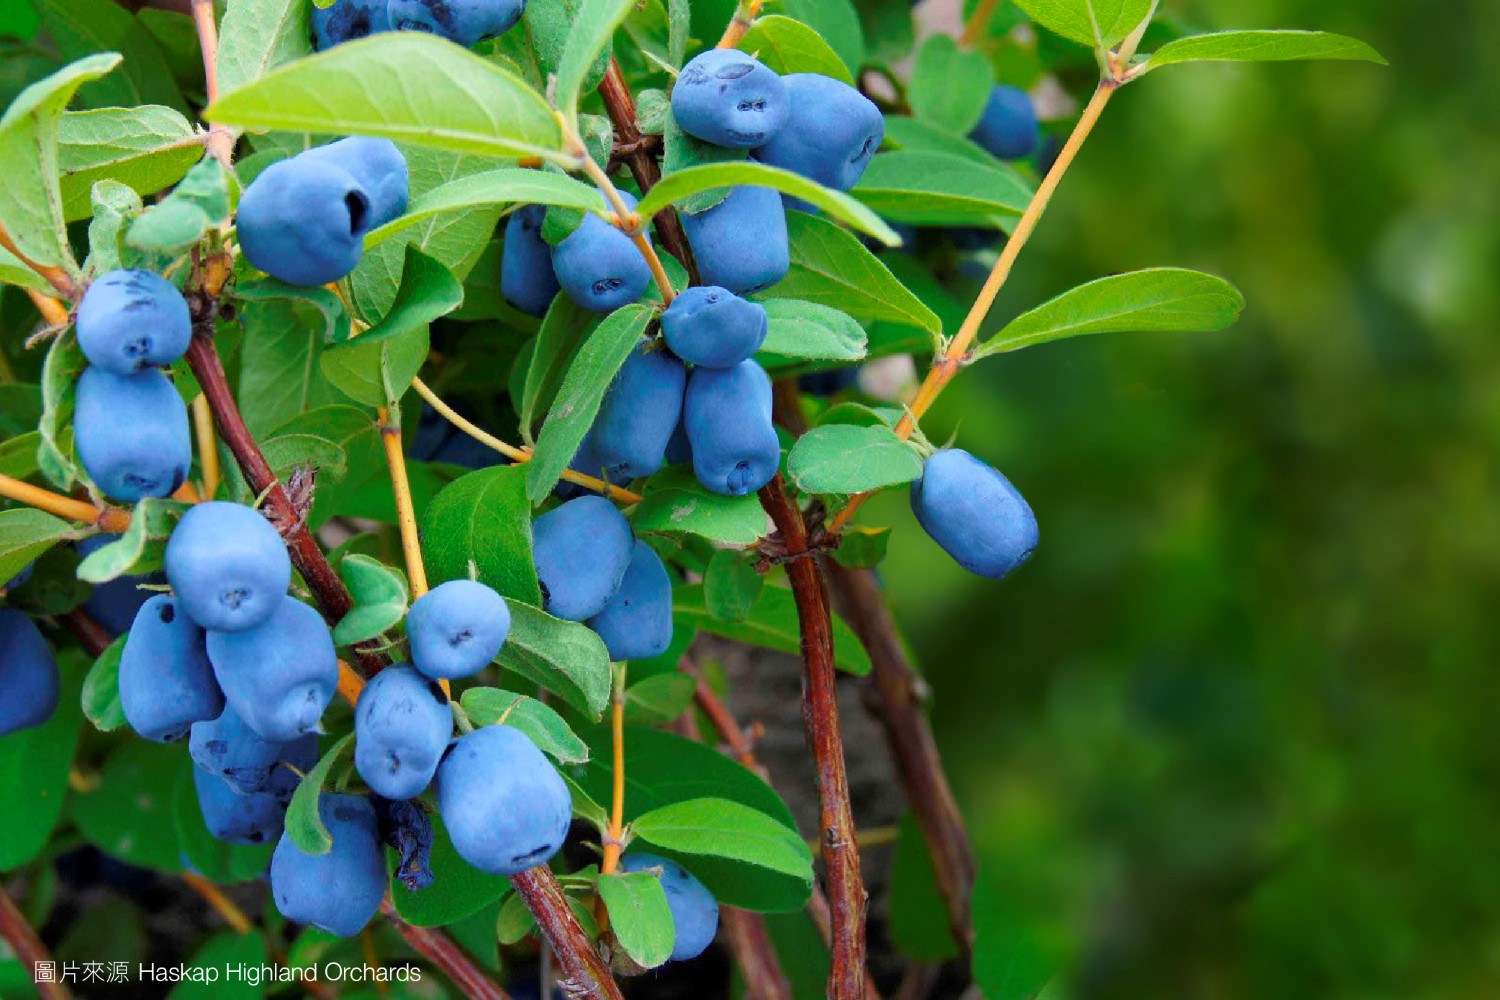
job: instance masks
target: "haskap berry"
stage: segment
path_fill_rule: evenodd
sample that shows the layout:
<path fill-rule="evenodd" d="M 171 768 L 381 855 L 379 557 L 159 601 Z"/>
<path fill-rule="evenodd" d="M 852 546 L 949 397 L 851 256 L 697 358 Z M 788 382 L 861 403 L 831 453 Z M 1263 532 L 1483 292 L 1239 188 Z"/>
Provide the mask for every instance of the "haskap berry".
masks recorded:
<path fill-rule="evenodd" d="M 536 519 L 533 524 L 533 554 L 546 612 L 560 618 L 581 622 L 600 612 L 617 590 L 629 564 L 633 548 L 633 538 L 628 521 L 610 501 L 594 494 L 571 499 Z"/>
<path fill-rule="evenodd" d="M 1004 160 L 1017 160 L 1028 156 L 1037 149 L 1040 139 L 1039 124 L 1033 103 L 1025 91 L 1009 85 L 995 85 L 990 92 L 981 119 L 970 134 L 970 138 L 993 155 Z"/>
<path fill-rule="evenodd" d="M 785 125 L 765 144 L 752 151 L 756 160 L 796 172 L 834 190 L 846 191 L 854 187 L 884 139 L 884 118 L 876 105 L 852 86 L 821 74 L 800 73 L 783 76 L 790 111 Z M 789 198 L 789 207 L 806 207 L 797 199 Z"/>
<path fill-rule="evenodd" d="M 1023 497 L 1003 475 L 968 452 L 957 449 L 943 449 L 926 460 L 922 477 L 911 485 L 910 500 L 915 517 L 930 537 L 964 568 L 980 576 L 999 580 L 1029 558 L 1038 543 L 1038 528 L 1035 516 Z"/>
<path fill-rule="evenodd" d="M 379 836 L 376 812 L 368 796 L 324 793 L 318 799 L 318 813 L 333 842 L 327 854 L 306 854 L 283 832 L 271 859 L 270 874 L 272 895 L 279 912 L 289 920 L 313 926 L 342 938 L 356 935 L 377 913 L 388 887 L 385 853 Z"/>
<path fill-rule="evenodd" d="M 304 154 L 273 164 L 262 171 L 242 194 L 237 214 L 237 235 L 243 255 L 254 267 L 294 286 L 316 286 L 338 281 L 352 272 L 362 256 L 364 236 L 373 228 L 374 212 L 370 195 L 349 171 L 324 159 Z"/>
<path fill-rule="evenodd" d="M 141 606 L 153 596 L 153 591 L 145 588 L 165 585 L 167 581 L 164 573 L 155 572 L 148 574 L 120 576 L 106 582 L 93 585 L 82 609 L 98 622 L 113 637 L 127 632 Z M 119 540 L 120 535 L 108 533 L 96 533 L 75 542 L 75 549 L 81 557 L 86 557 L 104 546 Z"/>
<path fill-rule="evenodd" d="M 763 344 L 769 329 L 767 312 L 762 305 L 740 297 L 722 287 L 706 285 L 690 287 L 678 294 L 662 315 L 660 322 L 664 339 L 674 354 L 691 365 L 714 368 L 730 368 L 753 356 Z"/>
<path fill-rule="evenodd" d="M 510 628 L 511 616 L 507 603 L 494 589 L 476 581 L 460 579 L 442 583 L 413 602 L 406 619 L 406 629 L 414 667 L 427 677 L 437 679 L 459 679 L 471 676 L 489 664 L 501 650 Z"/>
<path fill-rule="evenodd" d="M 31 618 L 15 609 L 0 608 L 0 737 L 16 731 L 41 725 L 51 717 L 59 702 L 60 675 L 50 647 Z"/>
<path fill-rule="evenodd" d="M 409 172 L 405 158 L 395 143 L 385 137 L 353 136 L 307 150 L 299 157 L 314 162 L 325 162 L 345 170 L 360 184 L 369 200 L 370 210 L 369 228 L 374 229 L 393 221 L 405 213 L 409 198 Z"/>
<path fill-rule="evenodd" d="M 206 652 L 204 631 L 180 608 L 177 598 L 161 593 L 149 599 L 136 615 L 121 654 L 118 673 L 119 695 L 126 721 L 144 738 L 161 742 L 178 742 L 196 722 L 217 718 L 226 705 Z"/>
<path fill-rule="evenodd" d="M 393 30 L 414 31 L 435 34 L 467 48 L 483 39 L 503 34 L 518 22 L 524 12 L 527 0 L 389 0 L 387 11 Z"/>
<path fill-rule="evenodd" d="M 201 814 L 206 827 L 215 838 L 225 842 L 250 845 L 270 843 L 282 833 L 286 805 L 274 796 L 264 792 L 242 793 L 218 776 L 194 767 L 194 781 Z"/>
<path fill-rule="evenodd" d="M 717 901 L 705 886 L 682 866 L 674 861 L 644 852 L 632 851 L 621 856 L 619 867 L 622 872 L 633 873 L 659 870 L 659 876 L 674 925 L 674 940 L 670 961 L 686 961 L 697 957 L 704 952 L 713 941 L 717 931 L 719 912 Z"/>
<path fill-rule="evenodd" d="M 691 447 L 693 466 L 701 485 L 714 492 L 731 496 L 742 496 L 760 489 L 776 475 L 780 460 L 780 446 L 772 420 L 772 391 L 769 377 L 753 358 L 729 369 L 695 368 L 691 374 L 685 398 L 684 424 Z"/>
<path fill-rule="evenodd" d="M 233 632 L 208 632 L 207 643 L 209 657 L 227 701 L 250 727 L 268 741 L 289 741 L 315 730 L 336 689 L 338 677 L 337 653 L 327 626 L 317 611 L 289 596 L 283 596 L 270 617 L 255 628 Z"/>
<path fill-rule="evenodd" d="M 511 876 L 548 862 L 561 848 L 571 822 L 571 797 L 564 780 L 525 734 L 509 725 L 497 724 L 477 729 L 459 738 L 443 758 L 435 778 L 438 809 L 457 853 L 472 866 L 491 874 Z"/>
<path fill-rule="evenodd" d="M 322 51 L 344 42 L 360 39 L 375 34 L 390 31 L 391 27 L 387 12 L 387 0 L 336 0 L 329 6 L 324 8 L 312 3 L 310 12 L 315 50 Z"/>
<path fill-rule="evenodd" d="M 785 210 L 781 195 L 771 187 L 741 186 L 733 189 L 725 200 L 707 210 L 694 214 L 683 212 L 680 218 L 703 282 L 743 295 L 767 289 L 782 280 L 790 270 L 790 252 Z"/>
<path fill-rule="evenodd" d="M 169 365 L 181 358 L 189 345 L 192 332 L 188 304 L 174 285 L 155 273 L 141 269 L 121 269 L 105 273 L 90 283 L 79 305 L 75 325 L 79 346 L 92 366 L 117 375 L 132 375 L 149 368 Z"/>
<path fill-rule="evenodd" d="M 453 716 L 449 701 L 437 682 L 424 676 L 407 664 L 398 664 L 383 669 L 363 687 L 355 707 L 355 765 L 360 775 L 374 792 L 384 798 L 398 800 L 414 798 L 427 788 L 453 732 Z"/>
<path fill-rule="evenodd" d="M 577 306 L 591 311 L 607 313 L 638 300 L 645 292 L 651 280 L 650 269 L 630 237 L 598 215 L 591 212 L 585 214 L 578 228 L 551 249 L 554 273 L 562 289 Z M 636 199 L 627 192 L 619 192 L 626 206 L 634 210 Z"/>
<path fill-rule="evenodd" d="M 175 527 L 167 544 L 164 562 L 167 577 L 188 615 L 202 628 L 222 632 L 251 629 L 265 622 L 281 605 L 291 581 L 291 563 L 280 535 L 258 511 L 243 505 L 220 501 L 197 504 L 188 510 Z"/>
<path fill-rule="evenodd" d="M 763 145 L 781 129 L 788 116 L 789 99 L 781 77 L 750 55 L 736 49 L 713 48 L 699 54 L 684 66 L 672 89 L 671 104 L 674 119 L 687 134 L 718 146 L 745 149 Z"/>
<path fill-rule="evenodd" d="M 502 249 L 501 274 L 501 293 L 506 302 L 521 312 L 538 317 L 545 315 L 560 288 L 552 263 L 552 251 L 540 235 L 547 208 L 540 205 L 525 205 L 513 212 L 507 220 Z"/>
<path fill-rule="evenodd" d="M 91 365 L 77 380 L 74 420 L 74 444 L 80 462 L 101 491 L 110 498 L 124 502 L 171 495 L 185 482 L 192 462 L 191 436 L 186 406 L 170 379 L 159 370 L 148 370 L 122 377 Z"/>
<path fill-rule="evenodd" d="M 228 704 L 216 718 L 196 722 L 192 725 L 189 743 L 190 756 L 198 768 L 220 777 L 241 793 L 268 792 L 288 799 L 298 779 L 296 772 L 305 773 L 318 759 L 317 734 L 310 733 L 290 741 L 266 740 L 246 724 Z"/>
<path fill-rule="evenodd" d="M 667 445 L 680 418 L 687 374 L 682 362 L 656 344 L 642 340 L 627 358 L 608 389 L 591 431 L 594 450 L 610 480 L 626 481 L 650 475 L 663 467 Z"/>
<path fill-rule="evenodd" d="M 636 540 L 628 568 L 619 587 L 602 610 L 586 622 L 604 641 L 611 660 L 618 661 L 653 657 L 665 652 L 670 645 L 673 633 L 672 604 L 672 581 L 658 554 L 643 541 Z"/>

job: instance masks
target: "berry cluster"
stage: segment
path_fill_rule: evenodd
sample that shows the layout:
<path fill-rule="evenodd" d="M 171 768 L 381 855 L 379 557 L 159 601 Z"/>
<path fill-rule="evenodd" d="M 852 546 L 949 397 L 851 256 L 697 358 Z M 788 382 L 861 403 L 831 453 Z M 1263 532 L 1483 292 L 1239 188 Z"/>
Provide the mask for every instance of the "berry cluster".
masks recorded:
<path fill-rule="evenodd" d="M 315 48 L 324 50 L 340 43 L 394 30 L 408 30 L 436 34 L 468 48 L 483 39 L 500 35 L 516 24 L 524 12 L 527 0 L 336 0 L 329 7 L 312 6 L 312 23 Z"/>

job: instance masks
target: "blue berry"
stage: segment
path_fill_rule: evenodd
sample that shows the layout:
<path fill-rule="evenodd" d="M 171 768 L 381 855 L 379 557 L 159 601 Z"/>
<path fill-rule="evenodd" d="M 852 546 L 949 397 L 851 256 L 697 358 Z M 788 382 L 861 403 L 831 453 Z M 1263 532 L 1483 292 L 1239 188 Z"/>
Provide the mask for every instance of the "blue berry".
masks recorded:
<path fill-rule="evenodd" d="M 122 576 L 93 586 L 82 607 L 85 612 L 94 619 L 112 636 L 117 636 L 129 630 L 139 609 L 153 594 L 142 586 L 161 586 L 167 583 L 165 573 L 155 572 L 150 574 Z M 98 549 L 119 539 L 120 534 L 98 533 L 87 536 L 74 544 L 80 557 L 86 557 Z"/>
<path fill-rule="evenodd" d="M 405 158 L 394 142 L 385 138 L 365 136 L 353 136 L 307 150 L 298 157 L 313 162 L 324 162 L 343 169 L 360 185 L 369 200 L 369 228 L 374 229 L 393 221 L 405 213 L 409 198 L 409 172 Z"/>
<path fill-rule="evenodd" d="M 601 612 L 589 619 L 588 624 L 605 642 L 611 660 L 620 661 L 653 657 L 665 652 L 670 645 L 673 634 L 671 578 L 657 553 L 643 541 L 637 540 L 628 566 L 619 588 Z"/>
<path fill-rule="evenodd" d="M 705 285 L 688 288 L 678 295 L 661 317 L 662 332 L 667 344 L 676 355 L 689 364 L 713 368 L 730 368 L 751 357 L 759 350 L 768 333 L 768 319 L 764 306 L 739 297 L 725 288 Z"/>
<path fill-rule="evenodd" d="M 457 740 L 439 766 L 436 782 L 437 806 L 458 854 L 476 869 L 498 875 L 510 876 L 547 863 L 561 847 L 571 822 L 571 796 L 560 775 L 524 733 L 507 725 L 497 724 L 475 730 Z"/>
<path fill-rule="evenodd" d="M 286 742 L 315 731 L 324 710 L 332 699 L 339 677 L 335 646 L 326 624 L 316 610 L 288 596 L 283 596 L 270 618 L 255 628 L 233 632 L 208 632 L 207 645 L 209 656 L 227 701 L 247 724 L 265 740 Z"/>
<path fill-rule="evenodd" d="M 510 629 L 511 615 L 505 600 L 491 588 L 475 581 L 462 579 L 444 582 L 413 602 L 407 616 L 406 627 L 414 667 L 427 677 L 437 679 L 459 679 L 471 676 L 489 664 L 500 651 Z"/>
<path fill-rule="evenodd" d="M 258 844 L 269 843 L 282 833 L 285 806 L 273 796 L 264 792 L 243 794 L 216 775 L 195 767 L 194 780 L 201 813 L 206 827 L 217 840 L 239 844 Z"/>
<path fill-rule="evenodd" d="M 191 320 L 186 300 L 172 284 L 153 272 L 139 269 L 112 270 L 92 281 L 77 309 L 76 328 L 79 345 L 91 365 L 117 375 L 132 375 L 148 368 L 170 365 L 184 355 L 191 339 Z"/>
<path fill-rule="evenodd" d="M 128 723 L 143 737 L 160 742 L 175 742 L 184 737 L 195 722 L 214 719 L 224 710 L 225 703 L 206 653 L 204 631 L 180 608 L 177 598 L 160 593 L 146 601 L 135 618 L 120 657 L 118 679 L 121 705 Z"/>
<path fill-rule="evenodd" d="M 452 734 L 453 716 L 448 699 L 436 681 L 429 679 L 405 663 L 384 668 L 363 687 L 355 708 L 355 764 L 360 775 L 375 793 L 387 799 L 402 800 L 416 797 L 428 786 Z"/>
<path fill-rule="evenodd" d="M 1029 558 L 1038 542 L 1038 528 L 1035 516 L 1023 497 L 1003 475 L 964 450 L 946 449 L 934 453 L 925 464 L 922 478 L 912 484 L 910 495 L 912 509 L 925 532 L 965 569 L 982 576 L 999 580 Z"/>
<path fill-rule="evenodd" d="M 51 717 L 58 703 L 60 688 L 60 677 L 51 649 L 31 618 L 15 609 L 0 608 L 0 697 L 0 737 L 16 731 L 41 725 Z"/>
<path fill-rule="evenodd" d="M 724 201 L 705 211 L 695 214 L 682 213 L 680 218 L 703 282 L 742 295 L 767 289 L 785 277 L 790 267 L 790 253 L 784 205 L 775 189 L 753 186 L 741 186 L 734 189 Z"/>
<path fill-rule="evenodd" d="M 772 391 L 769 377 L 753 358 L 729 369 L 696 368 L 690 376 L 685 399 L 684 420 L 696 475 L 705 488 L 724 495 L 741 496 L 758 490 L 775 476 L 780 463 L 780 445 L 772 421 Z"/>
<path fill-rule="evenodd" d="M 579 227 L 551 250 L 554 273 L 562 289 L 578 307 L 597 312 L 607 313 L 638 300 L 645 292 L 651 280 L 650 269 L 632 240 L 622 231 L 592 212 L 585 214 Z M 621 192 L 622 200 L 633 210 L 637 200 L 627 192 Z"/>
<path fill-rule="evenodd" d="M 541 227 L 546 215 L 546 207 L 539 205 L 525 205 L 513 212 L 507 220 L 502 249 L 501 274 L 501 292 L 506 302 L 521 312 L 538 317 L 544 316 L 560 288 L 552 263 L 552 250 L 541 237 Z"/>
<path fill-rule="evenodd" d="M 613 381 L 603 401 L 591 431 L 593 446 L 610 480 L 623 482 L 653 474 L 664 465 L 666 448 L 680 417 L 687 374 L 682 362 L 664 350 L 648 349 L 648 342 L 643 341 L 632 351 Z"/>
<path fill-rule="evenodd" d="M 785 126 L 765 144 L 751 154 L 759 161 L 796 172 L 834 190 L 846 191 L 855 186 L 884 138 L 884 119 L 877 106 L 857 90 L 843 82 L 820 74 L 802 73 L 783 76 L 790 112 Z"/>
<path fill-rule="evenodd" d="M 306 854 L 284 833 L 278 842 L 270 866 L 271 889 L 278 911 L 290 921 L 311 925 L 342 938 L 356 935 L 375 916 L 388 887 L 384 850 L 379 836 L 376 812 L 367 796 L 323 793 L 318 802 L 319 815 L 333 840 L 330 852 L 319 855 Z"/>
<path fill-rule="evenodd" d="M 600 612 L 619 586 L 631 558 L 633 539 L 629 524 L 611 502 L 599 496 L 587 495 L 568 501 L 536 519 L 533 525 L 533 553 L 546 611 L 559 618 L 581 622 Z"/>
<path fill-rule="evenodd" d="M 197 768 L 220 777 L 241 793 L 268 792 L 287 800 L 299 780 L 296 772 L 306 773 L 318 760 L 318 740 L 314 732 L 287 742 L 266 740 L 247 725 L 227 703 L 217 718 L 195 722 L 190 729 L 189 752 Z"/>
<path fill-rule="evenodd" d="M 763 145 L 782 128 L 788 117 L 789 98 L 780 77 L 752 56 L 739 50 L 714 48 L 701 53 L 684 66 L 672 90 L 671 105 L 675 121 L 687 134 L 718 146 L 745 149 Z"/>
<path fill-rule="evenodd" d="M 157 369 L 121 377 L 91 366 L 78 378 L 74 419 L 75 446 L 79 460 L 103 494 L 118 501 L 135 502 L 147 497 L 168 497 L 185 482 L 192 462 L 191 438 L 186 406 L 170 379 Z"/>
<path fill-rule="evenodd" d="M 1001 159 L 1010 161 L 1024 158 L 1036 150 L 1040 141 L 1040 129 L 1034 106 L 1026 92 L 1013 86 L 997 84 L 992 88 L 980 120 L 970 134 L 970 138 L 993 155 Z"/>
<path fill-rule="evenodd" d="M 269 619 L 279 608 L 291 583 L 291 564 L 281 537 L 265 518 L 251 507 L 215 500 L 190 507 L 175 527 L 165 550 L 165 573 L 188 615 L 203 628 L 216 631 L 237 631 L 256 627 Z"/>
<path fill-rule="evenodd" d="M 362 256 L 364 236 L 373 228 L 374 212 L 370 194 L 347 170 L 306 153 L 274 164 L 262 171 L 242 194 L 237 215 L 237 232 L 241 250 L 251 265 L 287 283 L 300 286 L 314 286 L 336 281 L 352 272 Z"/>
<path fill-rule="evenodd" d="M 631 873 L 660 869 L 660 879 L 673 921 L 675 936 L 670 961 L 684 961 L 696 958 L 712 943 L 717 932 L 719 913 L 717 901 L 705 886 L 678 863 L 649 853 L 633 851 L 620 857 L 620 871 Z"/>
<path fill-rule="evenodd" d="M 344 42 L 391 30 L 386 0 L 336 0 L 331 6 L 324 8 L 313 4 L 310 11 L 315 50 L 322 51 Z"/>
<path fill-rule="evenodd" d="M 524 12 L 527 0 L 389 0 L 387 11 L 393 30 L 407 30 L 435 34 L 468 48 L 482 39 L 502 34 L 516 24 Z"/>

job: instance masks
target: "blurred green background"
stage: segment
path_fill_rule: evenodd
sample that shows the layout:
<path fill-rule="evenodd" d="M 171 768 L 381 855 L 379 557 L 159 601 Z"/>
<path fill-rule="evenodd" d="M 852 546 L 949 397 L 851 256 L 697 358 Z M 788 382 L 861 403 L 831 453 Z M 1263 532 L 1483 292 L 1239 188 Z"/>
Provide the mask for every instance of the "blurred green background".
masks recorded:
<path fill-rule="evenodd" d="M 991 325 L 1073 285 L 1112 272 L 1159 265 L 1193 266 L 1234 280 L 1249 300 L 1242 322 L 1226 334 L 1121 336 L 1064 342 L 986 361 L 959 380 L 924 424 L 934 441 L 950 434 L 1014 479 L 1038 513 L 1044 542 L 1029 565 L 1001 584 L 969 578 L 916 529 L 901 494 L 870 505 L 864 521 L 900 524 L 882 574 L 935 695 L 934 722 L 983 856 L 979 910 L 1015 909 L 1006 919 L 1074 967 L 1076 995 L 1223 997 L 1475 997 L 1500 995 L 1500 867 L 1493 862 L 1500 798 L 1495 674 L 1500 578 L 1499 394 L 1500 268 L 1500 79 L 1491 50 L 1500 33 L 1500 5 L 1487 1 L 1416 4 L 1398 0 L 1208 0 L 1163 6 L 1212 27 L 1303 27 L 1345 32 L 1375 44 L 1391 68 L 1349 64 L 1179 68 L 1150 76 L 1113 102 L 997 306 Z"/>

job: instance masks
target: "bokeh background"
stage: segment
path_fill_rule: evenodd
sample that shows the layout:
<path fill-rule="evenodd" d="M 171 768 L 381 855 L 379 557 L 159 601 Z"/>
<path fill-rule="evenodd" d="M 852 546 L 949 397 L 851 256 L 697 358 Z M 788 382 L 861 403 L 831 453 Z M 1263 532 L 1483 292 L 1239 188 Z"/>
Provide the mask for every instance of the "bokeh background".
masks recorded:
<path fill-rule="evenodd" d="M 1500 5 L 1487 1 L 1417 4 L 1396 0 L 1168 0 L 1163 8 L 1209 27 L 1318 27 L 1373 43 L 1392 63 L 1180 68 L 1148 77 L 1112 103 L 996 307 L 994 324 L 1074 284 L 1116 271 L 1170 264 L 1217 272 L 1238 284 L 1249 301 L 1241 324 L 1224 334 L 1120 336 L 1058 343 L 988 360 L 959 379 L 924 424 L 935 441 L 950 434 L 1012 477 L 1038 512 L 1044 541 L 1030 564 L 1000 584 L 968 578 L 917 530 L 901 496 L 869 505 L 869 521 L 898 524 L 882 575 L 934 692 L 934 723 L 983 856 L 978 905 L 990 927 L 1012 927 L 1073 966 L 1075 993 L 1094 996 L 1464 998 L 1500 995 L 1500 866 L 1495 863 L 1500 795 L 1496 610 L 1500 605 L 1500 364 L 1500 121 L 1494 39 L 1500 38 Z"/>

